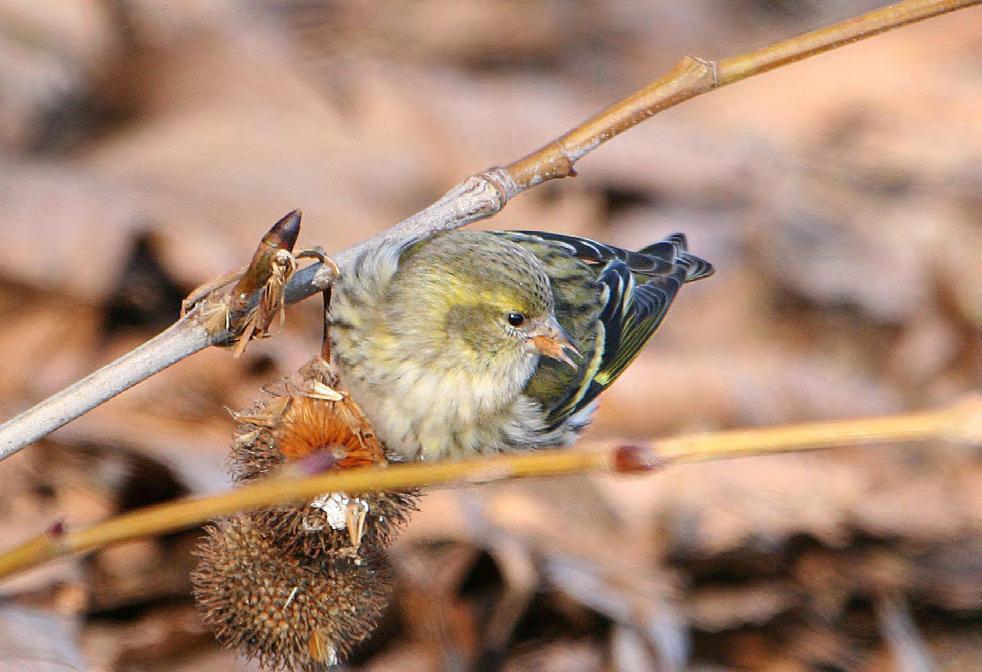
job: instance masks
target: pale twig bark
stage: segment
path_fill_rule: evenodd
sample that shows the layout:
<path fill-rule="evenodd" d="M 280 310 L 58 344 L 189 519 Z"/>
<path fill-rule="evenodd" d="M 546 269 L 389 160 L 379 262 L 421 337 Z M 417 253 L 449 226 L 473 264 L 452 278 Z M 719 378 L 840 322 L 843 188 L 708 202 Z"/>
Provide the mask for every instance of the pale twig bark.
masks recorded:
<path fill-rule="evenodd" d="M 972 398 L 952 407 L 934 411 L 852 420 L 732 431 L 676 437 L 645 444 L 625 445 L 610 441 L 586 450 L 555 450 L 523 454 L 489 456 L 465 460 L 391 465 L 387 467 L 328 472 L 306 477 L 297 474 L 281 475 L 222 494 L 175 502 L 145 509 L 77 530 L 50 531 L 0 555 L 0 578 L 58 557 L 91 550 L 138 537 L 166 533 L 238 511 L 288 502 L 309 500 L 328 492 L 372 492 L 442 485 L 483 483 L 526 477 L 536 477 L 593 472 L 635 473 L 649 471 L 680 463 L 864 444 L 934 440 L 975 442 L 982 438 L 982 399 Z"/>
<path fill-rule="evenodd" d="M 463 181 L 433 204 L 368 241 L 332 256 L 342 274 L 364 247 L 389 239 L 402 239 L 457 227 L 494 215 L 503 208 L 509 199 L 546 180 L 573 175 L 575 162 L 607 140 L 664 109 L 711 90 L 781 66 L 904 25 L 972 5 L 979 4 L 980 0 L 907 0 L 734 57 L 715 62 L 687 56 L 665 76 L 615 104 L 531 154 L 503 168 L 493 168 Z M 144 345 L 0 426 L 0 461 L 80 415 L 166 367 L 209 346 L 228 341 L 232 334 L 218 330 L 209 331 L 189 315 Z M 315 264 L 296 273 L 285 289 L 285 302 L 292 303 L 324 290 L 334 276 L 324 264 Z"/>

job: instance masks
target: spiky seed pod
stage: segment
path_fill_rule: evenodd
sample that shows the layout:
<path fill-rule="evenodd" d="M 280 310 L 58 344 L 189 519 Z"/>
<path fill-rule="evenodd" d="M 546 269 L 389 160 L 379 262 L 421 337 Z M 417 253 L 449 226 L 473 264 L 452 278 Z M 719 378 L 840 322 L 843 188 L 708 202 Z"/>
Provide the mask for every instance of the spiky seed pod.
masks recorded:
<path fill-rule="evenodd" d="M 199 565 L 191 575 L 196 599 L 204 612 L 203 619 L 223 646 L 239 649 L 246 657 L 258 659 L 264 670 L 281 670 L 289 672 L 313 672 L 322 670 L 348 655 L 352 647 L 367 637 L 386 608 L 393 578 L 386 564 L 377 560 L 358 562 L 328 558 L 310 558 L 282 551 L 249 514 L 239 514 L 219 521 L 205 529 L 207 536 L 198 549 Z"/>
<path fill-rule="evenodd" d="M 319 358 L 299 371 L 299 379 L 282 384 L 277 395 L 236 416 L 240 423 L 232 449 L 232 474 L 237 482 L 246 482 L 277 469 L 285 463 L 317 456 L 326 458 L 335 470 L 386 464 L 384 452 L 369 423 L 355 402 L 342 390 L 328 365 Z M 416 507 L 417 496 L 414 492 L 360 493 L 326 493 L 307 503 L 281 505 L 264 509 L 253 514 L 258 523 L 272 534 L 278 545 L 286 550 L 314 557 L 324 554 L 362 556 L 380 551 L 389 545 Z"/>
<path fill-rule="evenodd" d="M 368 558 L 380 553 L 390 545 L 399 531 L 408 522 L 411 512 L 416 509 L 417 497 L 410 493 L 389 493 L 384 497 L 373 495 L 350 496 L 344 493 L 333 493 L 318 498 L 305 508 L 272 507 L 263 511 L 261 515 L 262 522 L 283 548 L 312 557 L 333 557 Z"/>

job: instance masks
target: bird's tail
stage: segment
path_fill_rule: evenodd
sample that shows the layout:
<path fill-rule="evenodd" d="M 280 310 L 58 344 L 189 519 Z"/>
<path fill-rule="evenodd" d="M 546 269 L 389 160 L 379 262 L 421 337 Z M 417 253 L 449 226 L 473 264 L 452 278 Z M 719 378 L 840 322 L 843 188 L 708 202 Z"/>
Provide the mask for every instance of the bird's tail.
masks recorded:
<path fill-rule="evenodd" d="M 703 259 L 688 252 L 688 246 L 686 237 L 684 233 L 678 232 L 670 235 L 660 241 L 641 249 L 638 253 L 649 255 L 661 259 L 669 259 L 673 263 L 685 268 L 684 282 L 689 282 L 701 279 L 712 275 L 715 269 L 711 264 Z"/>

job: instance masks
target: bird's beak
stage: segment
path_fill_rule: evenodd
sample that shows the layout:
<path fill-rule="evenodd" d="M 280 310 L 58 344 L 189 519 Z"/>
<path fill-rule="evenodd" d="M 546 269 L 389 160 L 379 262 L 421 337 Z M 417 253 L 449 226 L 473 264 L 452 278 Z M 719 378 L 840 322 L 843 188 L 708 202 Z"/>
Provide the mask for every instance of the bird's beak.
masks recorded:
<path fill-rule="evenodd" d="M 535 350 L 543 355 L 565 363 L 574 369 L 578 368 L 577 364 L 568 356 L 567 351 L 578 357 L 582 356 L 573 344 L 571 338 L 558 322 L 554 316 L 550 316 L 547 320 L 535 325 L 529 333 L 528 340 Z"/>

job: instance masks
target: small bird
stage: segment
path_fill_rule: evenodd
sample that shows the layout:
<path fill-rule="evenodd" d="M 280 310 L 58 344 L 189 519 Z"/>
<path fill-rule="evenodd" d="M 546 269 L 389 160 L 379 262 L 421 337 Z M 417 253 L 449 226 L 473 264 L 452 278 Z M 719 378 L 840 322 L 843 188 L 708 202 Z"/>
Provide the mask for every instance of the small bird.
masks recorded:
<path fill-rule="evenodd" d="M 328 318 L 332 358 L 343 382 L 371 422 L 393 461 L 430 460 L 569 445 L 589 422 L 599 394 L 629 365 L 660 323 L 682 284 L 712 274 L 712 265 L 688 252 L 684 234 L 676 233 L 635 253 L 580 237 L 541 232 L 456 230 L 398 243 L 386 241 L 363 252 L 334 286 Z"/>

